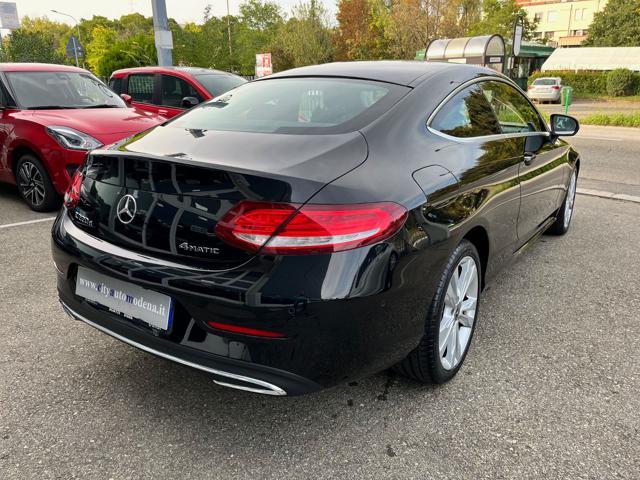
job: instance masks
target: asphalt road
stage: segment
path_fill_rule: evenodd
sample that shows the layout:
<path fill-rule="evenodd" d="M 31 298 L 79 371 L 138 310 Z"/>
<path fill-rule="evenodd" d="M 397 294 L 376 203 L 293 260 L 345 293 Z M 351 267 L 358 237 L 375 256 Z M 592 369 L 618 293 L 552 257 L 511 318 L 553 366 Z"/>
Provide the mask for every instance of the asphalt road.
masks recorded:
<path fill-rule="evenodd" d="M 0 188 L 0 479 L 272 478 L 277 479 L 335 478 L 602 479 L 640 479 L 640 304 L 638 239 L 640 235 L 640 204 L 579 195 L 572 229 L 566 237 L 543 237 L 484 292 L 477 331 L 467 361 L 456 379 L 445 386 L 425 387 L 386 372 L 310 396 L 294 398 L 263 397 L 216 387 L 207 375 L 140 352 L 68 318 L 57 304 L 54 273 L 49 251 L 49 222 L 3 227 L 12 223 L 48 217 L 26 211 L 10 188 Z M 625 150 L 632 143 L 576 138 L 583 148 L 583 174 L 603 183 L 637 181 L 640 146 Z M 600 153 L 623 152 L 620 159 Z M 631 164 L 630 173 L 617 172 Z"/>
<path fill-rule="evenodd" d="M 579 183 L 579 187 L 632 195 L 640 197 L 640 129 L 615 127 L 607 127 L 584 125 L 576 136 L 568 139 L 580 152 L 582 161 Z"/>

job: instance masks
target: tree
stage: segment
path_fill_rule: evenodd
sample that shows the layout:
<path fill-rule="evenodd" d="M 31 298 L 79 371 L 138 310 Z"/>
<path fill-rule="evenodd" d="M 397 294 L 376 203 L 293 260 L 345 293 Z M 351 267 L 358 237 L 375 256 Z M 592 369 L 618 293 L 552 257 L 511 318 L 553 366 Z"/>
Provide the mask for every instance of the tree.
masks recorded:
<path fill-rule="evenodd" d="M 596 13 L 589 29 L 589 34 L 587 39 L 584 44 L 588 46 L 603 47 L 640 46 L 640 0 L 610 0 L 601 12 Z"/>
<path fill-rule="evenodd" d="M 111 52 L 118 42 L 118 33 L 115 28 L 103 25 L 96 25 L 91 31 L 90 40 L 86 45 L 86 62 L 90 70 L 100 77 L 108 77 L 111 72 L 105 70 L 106 65 L 103 59 L 107 54 Z"/>
<path fill-rule="evenodd" d="M 284 23 L 284 16 L 279 6 L 275 3 L 270 1 L 248 0 L 240 5 L 240 15 L 234 31 L 234 43 L 235 57 L 239 72 L 250 74 L 254 72 L 255 54 L 270 51 L 270 47 L 276 38 L 278 31 Z"/>
<path fill-rule="evenodd" d="M 523 40 L 530 40 L 535 32 L 537 22 L 528 18 L 525 11 L 516 4 L 515 0 L 484 0 L 482 6 L 483 16 L 481 20 L 470 26 L 468 36 L 494 34 L 499 34 L 506 38 L 510 38 L 512 35 L 514 23 L 518 17 L 523 17 Z"/>
<path fill-rule="evenodd" d="M 340 0 L 338 4 L 338 10 L 337 15 L 338 27 L 335 32 L 334 39 L 336 60 L 354 60 L 367 59 L 371 58 L 375 44 L 374 31 L 371 27 L 373 22 L 372 10 L 368 0 Z"/>
<path fill-rule="evenodd" d="M 21 28 L 13 31 L 8 40 L 4 44 L 2 51 L 2 61 L 15 62 L 64 63 L 64 57 L 56 48 L 54 35 L 38 31 L 26 31 Z"/>
<path fill-rule="evenodd" d="M 275 69 L 280 70 L 287 68 L 329 62 L 333 57 L 332 35 L 328 25 L 327 11 L 318 0 L 309 0 L 295 6 L 292 10 L 293 16 L 278 29 L 277 37 L 272 46 L 272 53 L 275 49 L 273 61 Z"/>
<path fill-rule="evenodd" d="M 113 71 L 124 68 L 143 66 L 155 65 L 157 61 L 157 55 L 153 37 L 140 33 L 138 35 L 122 40 L 117 41 L 112 47 L 105 51 L 101 57 L 96 61 L 94 72 L 99 76 L 106 79 Z"/>

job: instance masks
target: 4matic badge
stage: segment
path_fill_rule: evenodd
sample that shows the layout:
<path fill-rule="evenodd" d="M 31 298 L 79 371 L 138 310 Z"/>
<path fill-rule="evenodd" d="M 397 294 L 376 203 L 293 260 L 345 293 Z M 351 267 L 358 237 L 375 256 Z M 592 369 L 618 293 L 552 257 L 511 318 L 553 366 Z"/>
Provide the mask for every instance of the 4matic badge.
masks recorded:
<path fill-rule="evenodd" d="M 210 247 L 195 245 L 191 244 L 187 242 L 183 242 L 178 245 L 178 248 L 186 252 L 206 254 L 213 255 L 217 255 L 220 253 L 220 249 L 215 247 Z"/>

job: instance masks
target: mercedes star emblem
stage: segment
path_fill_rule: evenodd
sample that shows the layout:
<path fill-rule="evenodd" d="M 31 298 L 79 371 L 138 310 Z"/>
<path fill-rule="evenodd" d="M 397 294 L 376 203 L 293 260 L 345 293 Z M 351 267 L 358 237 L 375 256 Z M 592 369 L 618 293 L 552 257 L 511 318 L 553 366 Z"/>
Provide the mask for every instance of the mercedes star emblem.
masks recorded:
<path fill-rule="evenodd" d="M 126 194 L 128 195 L 123 196 L 118 203 L 116 212 L 119 220 L 124 224 L 128 224 L 132 222 L 136 214 L 137 210 L 137 204 L 135 199 L 132 195 Z"/>

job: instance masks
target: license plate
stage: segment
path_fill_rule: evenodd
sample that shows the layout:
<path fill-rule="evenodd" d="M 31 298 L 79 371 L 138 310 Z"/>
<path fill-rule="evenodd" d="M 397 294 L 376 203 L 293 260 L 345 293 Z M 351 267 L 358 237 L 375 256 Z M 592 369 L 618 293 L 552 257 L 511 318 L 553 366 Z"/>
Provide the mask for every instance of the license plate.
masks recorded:
<path fill-rule="evenodd" d="M 172 298 L 166 295 L 151 291 L 130 283 L 111 278 L 79 266 L 76 282 L 76 295 L 96 303 L 107 308 L 112 312 L 120 315 L 126 318 L 139 320 L 155 328 L 167 331 L 171 325 L 173 307 Z"/>

